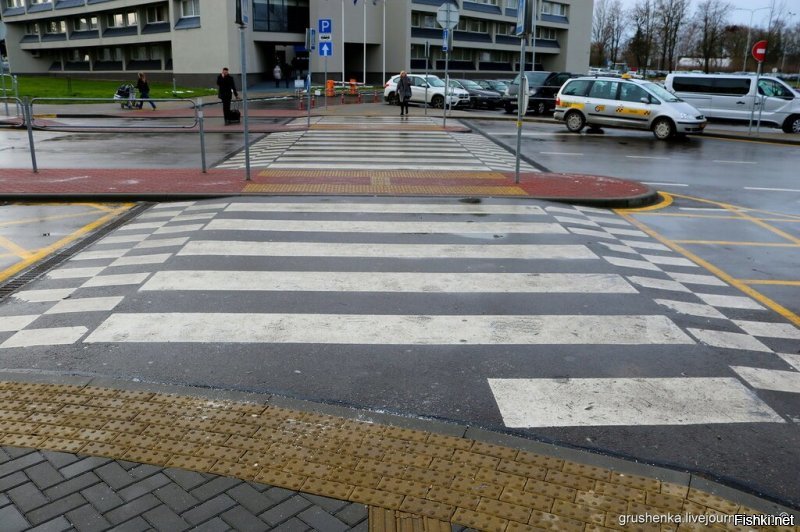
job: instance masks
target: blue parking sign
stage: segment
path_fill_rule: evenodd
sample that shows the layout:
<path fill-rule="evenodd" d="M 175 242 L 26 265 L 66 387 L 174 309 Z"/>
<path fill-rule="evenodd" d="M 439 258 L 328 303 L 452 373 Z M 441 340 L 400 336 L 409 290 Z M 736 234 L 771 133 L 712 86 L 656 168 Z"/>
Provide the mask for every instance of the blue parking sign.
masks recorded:
<path fill-rule="evenodd" d="M 318 19 L 318 32 L 321 34 L 327 34 L 332 32 L 332 19 Z"/>
<path fill-rule="evenodd" d="M 321 57 L 325 57 L 332 56 L 332 53 L 333 43 L 329 42 L 323 42 L 325 43 L 320 43 L 319 48 L 319 54 Z"/>

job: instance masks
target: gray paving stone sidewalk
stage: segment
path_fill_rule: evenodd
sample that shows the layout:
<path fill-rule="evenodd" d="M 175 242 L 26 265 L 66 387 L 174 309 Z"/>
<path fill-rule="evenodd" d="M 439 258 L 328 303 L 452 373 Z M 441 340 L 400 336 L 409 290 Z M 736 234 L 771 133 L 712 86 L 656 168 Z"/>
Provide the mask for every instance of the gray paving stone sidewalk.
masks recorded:
<path fill-rule="evenodd" d="M 189 530 L 220 531 L 259 531 L 263 530 L 304 531 L 317 530 L 331 532 L 368 530 L 368 512 L 366 506 L 236 479 L 178 469 L 164 468 L 124 461 L 12 447 L 0 447 L 0 532 L 37 531 L 171 531 Z"/>

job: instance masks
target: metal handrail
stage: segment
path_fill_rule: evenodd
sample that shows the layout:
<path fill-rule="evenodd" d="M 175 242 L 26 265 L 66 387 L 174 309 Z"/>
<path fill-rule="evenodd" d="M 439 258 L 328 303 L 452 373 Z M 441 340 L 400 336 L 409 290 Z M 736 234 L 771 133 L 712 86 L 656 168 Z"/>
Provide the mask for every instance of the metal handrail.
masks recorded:
<path fill-rule="evenodd" d="M 135 125 L 125 124 L 121 125 L 89 124 L 81 124 L 56 127 L 33 123 L 32 126 L 38 129 L 46 129 L 55 130 L 66 127 L 70 129 L 128 129 L 132 130 L 175 129 L 194 129 L 198 124 L 198 103 L 193 99 L 167 98 L 148 98 L 147 100 L 156 103 L 180 102 L 190 104 L 189 108 L 192 112 L 192 123 L 188 125 Z M 43 98 L 39 97 L 30 99 L 30 111 L 31 121 L 35 123 L 34 104 L 47 105 L 46 102 L 71 104 L 82 103 L 95 105 L 106 104 L 120 105 L 124 102 L 137 102 L 142 101 L 139 97 L 123 101 L 118 99 L 108 98 Z M 146 116 L 147 119 L 157 120 L 176 117 Z M 123 116 L 116 116 L 103 115 L 103 118 L 126 118 Z"/>

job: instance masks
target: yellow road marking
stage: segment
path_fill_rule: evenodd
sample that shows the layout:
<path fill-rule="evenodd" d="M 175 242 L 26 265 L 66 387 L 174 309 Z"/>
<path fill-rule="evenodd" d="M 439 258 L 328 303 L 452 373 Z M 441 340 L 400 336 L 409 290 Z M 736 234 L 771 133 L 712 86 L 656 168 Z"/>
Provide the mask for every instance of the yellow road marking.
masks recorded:
<path fill-rule="evenodd" d="M 640 215 L 645 216 L 678 217 L 679 218 L 694 218 L 717 219 L 723 220 L 742 219 L 740 216 L 732 215 L 697 214 L 687 213 L 673 213 L 651 212 L 644 212 Z M 800 219 L 788 218 L 766 218 L 752 217 L 755 219 L 770 222 L 779 222 L 796 223 L 800 222 Z"/>
<path fill-rule="evenodd" d="M 134 203 L 124 204 L 108 214 L 80 228 L 69 235 L 46 247 L 38 250 L 26 259 L 4 270 L 0 271 L 0 282 L 4 281 L 45 257 L 54 251 L 76 240 L 82 236 L 100 227 L 120 214 L 130 209 Z"/>
<path fill-rule="evenodd" d="M 746 284 L 751 285 L 769 285 L 792 286 L 796 286 L 800 287 L 800 281 L 784 280 L 762 280 L 754 279 L 750 280 L 744 279 L 740 279 L 739 281 Z"/>
<path fill-rule="evenodd" d="M 656 204 L 644 207 L 636 208 L 616 209 L 620 212 L 628 212 L 641 213 L 658 210 L 664 209 L 670 206 L 674 201 L 673 195 L 668 193 L 659 191 L 662 201 Z"/>
<path fill-rule="evenodd" d="M 736 241 L 724 241 L 702 240 L 674 240 L 672 241 L 678 244 L 697 245 L 717 245 L 740 246 L 772 247 L 787 247 L 789 248 L 800 247 L 795 244 L 787 243 L 772 243 L 758 242 Z"/>
<path fill-rule="evenodd" d="M 29 258 L 32 254 L 30 251 L 20 246 L 14 242 L 0 235 L 0 246 L 10 251 L 13 255 L 23 259 Z"/>
<path fill-rule="evenodd" d="M 683 247 L 652 229 L 629 214 L 621 210 L 615 210 L 618 214 L 637 227 L 654 238 L 675 251 L 682 254 L 686 257 L 715 275 L 732 286 L 733 286 L 790 321 L 796 326 L 800 327 L 800 317 L 796 314 L 737 279 Z"/>

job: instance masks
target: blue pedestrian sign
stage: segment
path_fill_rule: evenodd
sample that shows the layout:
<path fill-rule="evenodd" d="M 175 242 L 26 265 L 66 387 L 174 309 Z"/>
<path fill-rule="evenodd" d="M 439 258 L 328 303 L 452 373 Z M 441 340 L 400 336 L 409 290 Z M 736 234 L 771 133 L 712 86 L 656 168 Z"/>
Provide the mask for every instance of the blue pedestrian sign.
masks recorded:
<path fill-rule="evenodd" d="M 321 34 L 327 34 L 332 33 L 332 19 L 318 19 L 318 32 Z"/>
<path fill-rule="evenodd" d="M 444 29 L 443 30 L 443 40 L 442 51 L 444 52 L 448 52 L 448 39 L 449 41 L 448 34 L 448 29 L 446 28 Z"/>
<path fill-rule="evenodd" d="M 329 42 L 323 42 L 325 43 L 320 43 L 319 47 L 319 53 L 320 57 L 325 57 L 332 56 L 333 43 Z"/>

